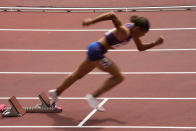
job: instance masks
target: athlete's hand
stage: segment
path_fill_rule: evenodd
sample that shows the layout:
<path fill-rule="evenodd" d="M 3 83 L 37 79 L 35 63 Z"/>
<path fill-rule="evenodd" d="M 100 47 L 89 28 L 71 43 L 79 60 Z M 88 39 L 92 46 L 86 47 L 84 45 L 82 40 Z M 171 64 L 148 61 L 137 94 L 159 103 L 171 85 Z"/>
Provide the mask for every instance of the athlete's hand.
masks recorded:
<path fill-rule="evenodd" d="M 92 19 L 90 18 L 88 18 L 84 20 L 82 24 L 83 26 L 87 26 L 91 24 L 92 23 Z"/>
<path fill-rule="evenodd" d="M 163 44 L 164 39 L 162 38 L 164 37 L 159 36 L 161 37 L 157 38 L 156 42 L 155 40 L 155 45 L 159 45 Z"/>

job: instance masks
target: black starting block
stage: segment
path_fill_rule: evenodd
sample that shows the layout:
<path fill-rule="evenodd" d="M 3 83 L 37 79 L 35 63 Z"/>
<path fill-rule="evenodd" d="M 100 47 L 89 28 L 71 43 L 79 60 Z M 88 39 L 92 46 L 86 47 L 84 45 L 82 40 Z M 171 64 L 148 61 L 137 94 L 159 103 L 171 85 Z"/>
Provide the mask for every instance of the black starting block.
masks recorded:
<path fill-rule="evenodd" d="M 58 113 L 62 112 L 62 108 L 60 107 L 58 107 L 52 108 L 50 104 L 50 100 L 45 93 L 40 93 L 42 94 L 38 94 L 40 95 L 38 96 L 42 104 L 39 104 L 33 107 L 22 107 L 19 102 L 16 98 L 17 97 L 13 96 L 8 100 L 11 106 L 12 107 L 7 107 L 4 105 L 0 105 L 0 110 L 2 114 L 2 117 L 15 117 L 22 116 L 26 113 Z"/>

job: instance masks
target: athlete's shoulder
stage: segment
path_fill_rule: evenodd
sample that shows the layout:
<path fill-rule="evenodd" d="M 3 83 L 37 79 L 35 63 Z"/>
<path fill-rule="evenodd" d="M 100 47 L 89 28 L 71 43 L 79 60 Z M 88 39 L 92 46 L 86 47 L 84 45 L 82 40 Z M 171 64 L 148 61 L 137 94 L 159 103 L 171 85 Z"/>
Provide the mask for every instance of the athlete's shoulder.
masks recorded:
<path fill-rule="evenodd" d="M 133 24 L 131 23 L 126 23 L 124 26 L 128 28 L 132 28 L 133 26 Z"/>

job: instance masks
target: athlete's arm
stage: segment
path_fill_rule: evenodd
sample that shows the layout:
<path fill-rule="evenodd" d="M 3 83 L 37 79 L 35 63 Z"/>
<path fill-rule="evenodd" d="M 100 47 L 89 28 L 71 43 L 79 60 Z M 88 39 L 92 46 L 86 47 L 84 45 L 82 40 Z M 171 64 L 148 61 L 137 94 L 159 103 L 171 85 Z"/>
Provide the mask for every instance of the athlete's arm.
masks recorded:
<path fill-rule="evenodd" d="M 83 21 L 83 25 L 85 26 L 93 24 L 99 22 L 108 20 L 112 20 L 112 21 L 114 25 L 117 29 L 121 27 L 122 25 L 122 23 L 116 15 L 112 12 L 107 12 L 109 13 L 105 13 L 101 15 L 91 19 L 92 18 L 88 18 Z"/>
<path fill-rule="evenodd" d="M 157 46 L 163 43 L 163 38 L 161 37 L 159 37 L 156 41 L 149 44 L 143 44 L 141 40 L 139 40 L 141 39 L 137 37 L 133 37 L 134 43 L 135 41 L 136 46 L 139 51 L 144 51 L 148 49 L 153 48 L 155 46 Z"/>

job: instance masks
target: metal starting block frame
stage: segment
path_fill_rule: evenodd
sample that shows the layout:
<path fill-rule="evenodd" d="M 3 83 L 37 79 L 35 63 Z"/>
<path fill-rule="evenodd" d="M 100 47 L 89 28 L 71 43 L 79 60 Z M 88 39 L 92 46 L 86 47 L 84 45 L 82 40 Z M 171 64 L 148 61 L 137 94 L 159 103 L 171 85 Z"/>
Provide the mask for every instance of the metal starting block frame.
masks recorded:
<path fill-rule="evenodd" d="M 62 112 L 62 108 L 60 107 L 58 107 L 52 108 L 50 104 L 50 100 L 45 93 L 42 93 L 38 95 L 39 98 L 41 102 L 41 104 L 39 104 L 33 107 L 22 107 L 19 102 L 16 98 L 17 97 L 13 96 L 8 100 L 11 106 L 12 107 L 7 107 L 4 105 L 2 105 L 3 109 L 1 109 L 2 115 L 2 117 L 20 117 L 24 115 L 26 113 L 58 113 Z"/>

